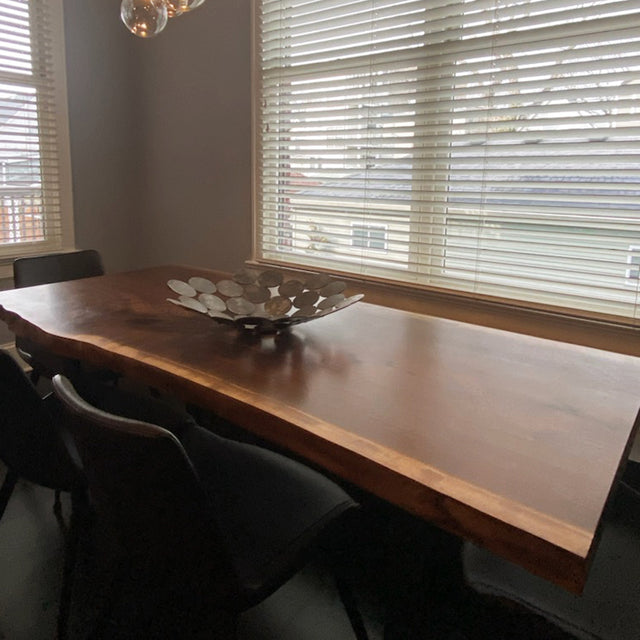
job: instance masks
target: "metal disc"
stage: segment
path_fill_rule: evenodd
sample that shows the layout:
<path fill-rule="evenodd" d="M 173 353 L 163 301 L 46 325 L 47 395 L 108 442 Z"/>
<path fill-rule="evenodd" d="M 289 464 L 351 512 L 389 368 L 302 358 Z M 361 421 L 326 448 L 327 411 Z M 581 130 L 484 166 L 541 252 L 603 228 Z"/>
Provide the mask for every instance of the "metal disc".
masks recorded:
<path fill-rule="evenodd" d="M 314 318 L 324 317 L 325 316 L 334 313 L 351 305 L 357 302 L 363 298 L 365 294 L 356 294 L 340 302 L 334 307 L 332 307 L 319 311 Z"/>
<path fill-rule="evenodd" d="M 281 330 L 286 328 L 292 325 L 297 323 L 298 319 L 295 320 L 288 316 L 283 317 L 274 319 L 272 324 L 277 328 L 275 329 Z"/>
<path fill-rule="evenodd" d="M 343 309 L 359 301 L 364 298 L 364 294 L 361 293 L 351 296 L 340 303 L 336 304 L 336 310 Z"/>
<path fill-rule="evenodd" d="M 337 311 L 337 309 L 333 307 L 330 307 L 330 308 L 319 310 L 318 311 L 314 317 L 315 318 L 320 318 L 333 313 Z"/>
<path fill-rule="evenodd" d="M 208 311 L 207 307 L 203 304 L 194 298 L 186 296 L 180 296 L 179 300 L 179 304 L 184 307 L 202 313 L 207 313 Z"/>
<path fill-rule="evenodd" d="M 216 285 L 208 279 L 200 277 L 193 277 L 189 279 L 188 284 L 192 287 L 198 292 L 208 294 L 212 294 L 216 292 Z"/>
<path fill-rule="evenodd" d="M 347 286 L 345 282 L 336 280 L 321 288 L 319 292 L 321 296 L 327 297 L 327 298 L 337 294 L 341 294 L 345 290 Z"/>
<path fill-rule="evenodd" d="M 278 291 L 281 296 L 288 297 L 293 297 L 297 296 L 304 291 L 304 287 L 303 283 L 297 280 L 290 280 L 285 282 L 280 285 Z"/>
<path fill-rule="evenodd" d="M 255 304 L 259 304 L 265 302 L 269 300 L 271 296 L 269 289 L 265 287 L 260 286 L 253 284 L 249 284 L 244 287 L 244 297 L 251 302 Z"/>
<path fill-rule="evenodd" d="M 342 293 L 337 293 L 326 298 L 320 301 L 317 306 L 320 310 L 328 309 L 332 308 L 340 303 L 346 299 Z"/>
<path fill-rule="evenodd" d="M 282 316 L 286 314 L 291 308 L 291 301 L 287 298 L 281 296 L 277 296 L 264 303 L 265 311 L 271 316 Z"/>
<path fill-rule="evenodd" d="M 230 298 L 227 302 L 227 307 L 231 312 L 235 314 L 244 316 L 251 315 L 255 309 L 255 305 L 251 302 L 244 298 L 240 297 L 236 297 L 234 298 Z"/>
<path fill-rule="evenodd" d="M 310 306 L 315 304 L 319 297 L 318 291 L 304 291 L 293 300 L 293 305 L 299 309 L 305 307 Z"/>
<path fill-rule="evenodd" d="M 331 277 L 327 274 L 315 274 L 308 277 L 305 282 L 305 287 L 312 290 L 318 290 L 323 288 L 327 286 L 331 281 Z"/>
<path fill-rule="evenodd" d="M 263 303 L 259 303 L 255 305 L 255 309 L 252 315 L 253 316 L 258 316 L 266 318 L 270 317 L 268 313 L 265 309 L 265 305 Z"/>
<path fill-rule="evenodd" d="M 215 295 L 203 293 L 199 295 L 197 299 L 202 303 L 209 309 L 211 310 L 220 312 L 226 310 L 226 303 L 219 297 Z"/>
<path fill-rule="evenodd" d="M 311 305 L 300 308 L 294 312 L 291 317 L 298 318 L 302 317 L 305 318 L 309 318 L 315 315 L 317 310 L 315 306 Z"/>
<path fill-rule="evenodd" d="M 170 279 L 167 283 L 170 289 L 179 295 L 194 297 L 197 292 L 192 286 L 185 282 L 180 280 L 174 279 Z"/>
<path fill-rule="evenodd" d="M 268 287 L 276 287 L 283 283 L 283 276 L 280 272 L 273 270 L 265 271 L 259 275 L 257 281 L 261 286 Z"/>
<path fill-rule="evenodd" d="M 243 295 L 244 291 L 243 286 L 232 280 L 222 280 L 217 283 L 217 288 L 218 292 L 225 296 L 230 297 L 238 297 Z"/>
<path fill-rule="evenodd" d="M 208 313 L 209 316 L 218 321 L 228 324 L 232 324 L 235 322 L 229 315 L 211 310 Z"/>
<path fill-rule="evenodd" d="M 232 277 L 235 282 L 242 285 L 246 285 L 254 283 L 258 275 L 257 272 L 245 269 L 242 269 L 234 274 Z"/>

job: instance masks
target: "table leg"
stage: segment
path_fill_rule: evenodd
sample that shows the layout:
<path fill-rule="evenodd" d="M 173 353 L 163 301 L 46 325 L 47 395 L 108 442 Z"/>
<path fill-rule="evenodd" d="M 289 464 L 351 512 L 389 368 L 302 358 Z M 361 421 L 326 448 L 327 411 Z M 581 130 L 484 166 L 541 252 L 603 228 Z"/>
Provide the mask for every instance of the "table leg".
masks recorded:
<path fill-rule="evenodd" d="M 386 565 L 387 602 L 384 635 L 385 640 L 445 640 L 465 637 L 460 627 L 465 614 L 465 603 L 468 591 L 464 583 L 460 558 L 461 542 L 458 538 L 408 515 L 399 513 L 389 520 L 387 538 Z"/>

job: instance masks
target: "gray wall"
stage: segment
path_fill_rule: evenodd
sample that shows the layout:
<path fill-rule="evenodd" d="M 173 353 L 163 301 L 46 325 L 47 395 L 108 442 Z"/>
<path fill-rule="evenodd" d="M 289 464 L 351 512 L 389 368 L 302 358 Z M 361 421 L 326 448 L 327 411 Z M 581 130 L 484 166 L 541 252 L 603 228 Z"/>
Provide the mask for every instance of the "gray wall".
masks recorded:
<path fill-rule="evenodd" d="M 127 31 L 120 22 L 117 2 L 106 1 L 64 0 L 68 96 L 76 245 L 80 248 L 98 248 L 103 256 L 108 270 L 126 269 L 136 265 L 135 239 L 138 235 L 138 212 L 143 205 L 142 192 L 138 187 L 140 166 L 145 151 L 141 148 L 140 113 L 142 106 L 137 88 L 139 63 Z"/>
<path fill-rule="evenodd" d="M 144 171 L 145 199 L 138 218 L 145 232 L 139 243 L 139 265 L 173 262 L 235 270 L 251 253 L 251 96 L 250 73 L 250 0 L 209 0 L 196 11 L 172 20 L 162 34 L 148 42 L 134 38 L 134 55 L 141 64 L 141 96 L 144 158 L 141 167 Z"/>
<path fill-rule="evenodd" d="M 146 41 L 129 34 L 119 19 L 119 2 L 64 0 L 76 240 L 78 247 L 95 247 L 103 253 L 108 271 L 172 262 L 232 270 L 251 254 L 251 203 L 250 0 L 210 0 L 193 13 L 172 20 L 162 35 Z"/>

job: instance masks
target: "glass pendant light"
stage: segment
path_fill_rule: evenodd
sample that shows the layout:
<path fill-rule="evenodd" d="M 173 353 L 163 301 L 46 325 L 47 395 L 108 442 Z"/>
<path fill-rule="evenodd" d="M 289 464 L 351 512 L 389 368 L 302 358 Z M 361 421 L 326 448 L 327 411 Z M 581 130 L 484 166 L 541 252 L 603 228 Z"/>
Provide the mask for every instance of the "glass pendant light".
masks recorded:
<path fill-rule="evenodd" d="M 165 4 L 167 8 L 168 17 L 171 18 L 181 15 L 183 13 L 185 4 L 184 0 L 165 0 Z"/>
<path fill-rule="evenodd" d="M 164 0 L 167 6 L 169 19 L 171 18 L 193 10 L 203 4 L 205 0 Z"/>
<path fill-rule="evenodd" d="M 183 8 L 182 11 L 187 12 L 193 10 L 203 4 L 205 0 L 179 0 Z"/>
<path fill-rule="evenodd" d="M 165 0 L 122 0 L 121 7 L 121 19 L 130 31 L 135 35 L 144 38 L 153 37 L 162 31 L 166 26 L 168 19 L 168 9 Z"/>

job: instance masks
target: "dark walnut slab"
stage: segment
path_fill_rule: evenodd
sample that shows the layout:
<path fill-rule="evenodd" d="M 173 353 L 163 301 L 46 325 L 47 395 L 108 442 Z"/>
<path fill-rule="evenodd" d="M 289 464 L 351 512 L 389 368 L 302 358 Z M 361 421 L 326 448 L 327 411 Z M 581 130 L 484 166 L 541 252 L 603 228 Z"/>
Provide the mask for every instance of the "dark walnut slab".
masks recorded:
<path fill-rule="evenodd" d="M 166 302 L 168 279 L 201 276 L 217 281 L 226 274 L 182 266 L 165 266 L 0 293 L 0 316 L 16 334 L 34 339 L 53 351 L 127 374 L 188 401 L 208 408 L 373 493 L 460 536 L 471 539 L 574 591 L 582 588 L 603 510 L 631 443 L 640 404 L 640 361 L 636 358 L 362 303 L 275 336 L 258 336 L 218 323 L 206 316 Z"/>

